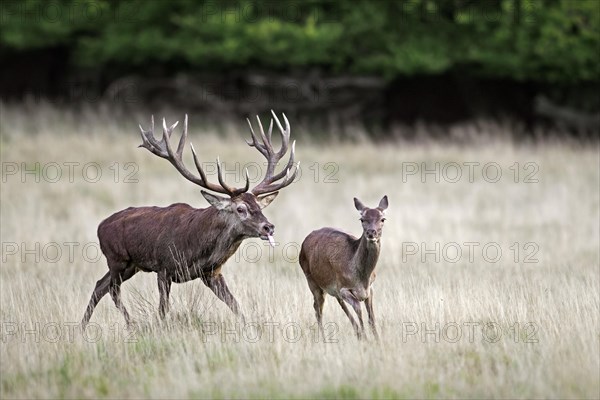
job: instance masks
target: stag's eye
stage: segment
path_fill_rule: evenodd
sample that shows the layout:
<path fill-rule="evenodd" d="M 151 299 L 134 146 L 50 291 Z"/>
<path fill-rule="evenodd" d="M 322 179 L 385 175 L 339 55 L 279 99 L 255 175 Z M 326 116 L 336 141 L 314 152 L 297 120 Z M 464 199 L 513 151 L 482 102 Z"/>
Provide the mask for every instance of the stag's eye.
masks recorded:
<path fill-rule="evenodd" d="M 237 212 L 240 213 L 244 213 L 245 210 L 244 207 L 240 206 L 237 207 Z"/>
<path fill-rule="evenodd" d="M 359 219 L 361 220 L 359 221 L 364 222 L 364 219 L 362 218 Z"/>
<path fill-rule="evenodd" d="M 382 223 L 386 221 L 386 218 L 382 218 L 381 221 Z"/>

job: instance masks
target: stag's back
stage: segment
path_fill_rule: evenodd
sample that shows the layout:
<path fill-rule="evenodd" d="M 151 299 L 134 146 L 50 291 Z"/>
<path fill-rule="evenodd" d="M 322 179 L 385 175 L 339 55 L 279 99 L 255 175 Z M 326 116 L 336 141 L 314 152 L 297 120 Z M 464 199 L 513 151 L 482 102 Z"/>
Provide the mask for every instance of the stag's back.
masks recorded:
<path fill-rule="evenodd" d="M 190 247 L 189 241 L 199 242 L 198 237 L 201 233 L 188 229 L 197 217 L 196 211 L 202 211 L 202 209 L 195 209 L 187 204 L 177 203 L 166 207 L 130 207 L 114 214 L 102 221 L 98 228 L 98 237 L 102 251 L 110 260 L 130 261 L 150 269 L 159 264 L 171 261 L 173 256 L 169 250 L 169 246 L 183 250 Z"/>

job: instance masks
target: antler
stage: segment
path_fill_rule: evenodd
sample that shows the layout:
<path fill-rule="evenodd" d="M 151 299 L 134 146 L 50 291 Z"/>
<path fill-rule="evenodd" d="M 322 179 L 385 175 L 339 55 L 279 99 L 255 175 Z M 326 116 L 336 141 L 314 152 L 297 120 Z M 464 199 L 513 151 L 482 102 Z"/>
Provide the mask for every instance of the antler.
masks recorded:
<path fill-rule="evenodd" d="M 271 119 L 270 125 L 267 134 L 265 135 L 263 127 L 258 115 L 257 118 L 258 124 L 262 141 L 259 141 L 253 129 L 251 122 L 247 119 L 250 129 L 252 138 L 252 142 L 247 142 L 249 146 L 254 147 L 267 159 L 267 167 L 264 179 L 250 191 L 255 195 L 273 192 L 287 186 L 293 182 L 298 172 L 299 162 L 292 174 L 289 174 L 294 163 L 295 141 L 292 143 L 290 157 L 286 167 L 281 171 L 274 175 L 275 168 L 277 164 L 286 153 L 288 148 L 290 135 L 290 124 L 284 113 L 283 116 L 286 126 L 284 130 L 276 114 L 271 110 L 273 116 L 280 131 L 282 138 L 282 144 L 280 150 L 276 152 L 273 148 L 271 141 L 273 125 L 273 119 Z M 276 182 L 283 179 L 281 182 Z"/>
<path fill-rule="evenodd" d="M 182 156 L 187 137 L 188 117 L 186 113 L 184 123 L 183 132 L 178 144 L 176 152 L 174 152 L 170 143 L 170 138 L 173 131 L 178 124 L 178 121 L 168 127 L 163 117 L 163 135 L 160 143 L 154 136 L 154 117 L 152 116 L 151 123 L 151 127 L 149 131 L 144 130 L 141 125 L 139 125 L 143 142 L 139 147 L 146 148 L 154 154 L 169 161 L 177 170 L 183 176 L 190 181 L 204 188 L 234 197 L 249 190 L 249 179 L 247 169 L 246 172 L 246 183 L 244 188 L 237 189 L 229 186 L 225 183 L 223 178 L 219 159 L 217 157 L 217 167 L 219 186 L 208 181 L 197 157 L 196 151 L 190 142 L 190 145 L 195 165 L 201 177 L 196 176 L 187 169 L 183 163 Z"/>

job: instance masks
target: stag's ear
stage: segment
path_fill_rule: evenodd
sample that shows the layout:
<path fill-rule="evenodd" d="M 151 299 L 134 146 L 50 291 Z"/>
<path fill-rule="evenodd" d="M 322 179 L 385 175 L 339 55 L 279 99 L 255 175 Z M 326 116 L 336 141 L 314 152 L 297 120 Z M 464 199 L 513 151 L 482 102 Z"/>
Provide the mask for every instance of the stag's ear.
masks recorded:
<path fill-rule="evenodd" d="M 257 202 L 261 210 L 262 209 L 263 209 L 271 203 L 277 196 L 279 192 L 274 192 L 263 196 L 257 197 Z"/>
<path fill-rule="evenodd" d="M 381 200 L 378 206 L 379 209 L 383 211 L 384 210 L 388 208 L 388 199 L 386 194 Z"/>
<path fill-rule="evenodd" d="M 360 212 L 362 212 L 366 207 L 359 199 L 355 198 L 354 197 L 354 202 L 356 209 Z"/>
<path fill-rule="evenodd" d="M 201 190 L 201 192 L 204 198 L 213 206 L 219 210 L 221 210 L 225 209 L 231 205 L 231 200 L 228 198 L 215 195 L 210 193 L 203 190 Z"/>

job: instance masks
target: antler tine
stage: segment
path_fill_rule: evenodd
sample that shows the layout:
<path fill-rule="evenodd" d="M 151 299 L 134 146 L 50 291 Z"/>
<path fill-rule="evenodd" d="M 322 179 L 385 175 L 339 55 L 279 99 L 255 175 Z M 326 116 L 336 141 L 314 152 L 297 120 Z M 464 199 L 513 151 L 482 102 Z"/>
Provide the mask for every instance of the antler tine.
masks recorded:
<path fill-rule="evenodd" d="M 259 142 L 253 129 L 251 121 L 247 118 L 246 119 L 248 124 L 251 132 L 252 142 L 246 141 L 246 142 L 249 146 L 254 147 L 262 154 L 267 158 L 268 154 L 266 150 L 266 147 Z"/>
<path fill-rule="evenodd" d="M 232 194 L 232 196 L 240 194 L 246 192 L 249 188 L 249 176 L 246 169 L 246 183 L 244 188 L 238 189 L 231 187 L 225 183 L 222 173 L 221 165 L 219 157 L 217 157 L 217 166 L 218 180 L 221 186 L 226 190 Z"/>
<path fill-rule="evenodd" d="M 260 130 L 261 135 L 264 146 L 268 154 L 272 154 L 273 153 L 273 149 L 271 145 L 270 141 L 266 136 L 260 119 L 258 115 L 256 116 Z M 271 130 L 269 131 L 269 135 L 270 137 Z M 271 122 L 271 128 L 272 126 L 272 120 Z"/>
<path fill-rule="evenodd" d="M 286 124 L 286 129 L 284 130 L 279 119 L 273 110 L 271 110 L 273 116 L 277 124 L 281 134 L 282 138 L 282 145 L 280 151 L 277 153 L 280 159 L 287 151 L 291 130 L 290 125 L 285 113 L 282 113 L 284 120 Z"/>
<path fill-rule="evenodd" d="M 167 129 L 166 121 L 163 117 L 163 136 L 164 136 L 163 140 L 170 145 L 170 141 L 171 135 L 173 131 L 177 126 L 179 122 L 180 121 L 177 121 L 169 127 Z"/>
<path fill-rule="evenodd" d="M 183 134 L 178 147 L 177 153 L 174 153 L 169 139 L 174 128 L 178 125 L 178 121 L 169 128 L 167 128 L 165 119 L 163 117 L 163 140 L 168 156 L 166 157 L 176 169 L 181 174 L 187 179 L 200 186 L 222 193 L 227 194 L 224 188 L 220 188 L 215 185 L 210 185 L 205 179 L 200 179 L 191 173 L 185 166 L 178 148 L 182 145 L 182 139 L 185 144 L 183 137 L 186 133 Z"/>
<path fill-rule="evenodd" d="M 167 156 L 166 150 L 162 148 L 161 143 L 157 141 L 154 135 L 154 116 L 152 116 L 151 121 L 151 127 L 149 131 L 146 131 L 141 125 L 138 125 L 140 129 L 143 142 L 137 147 L 142 147 L 147 149 L 157 156 L 161 157 L 166 158 Z"/>
<path fill-rule="evenodd" d="M 286 166 L 282 171 L 272 177 L 272 181 L 276 181 L 284 177 L 288 171 L 292 168 L 294 164 L 295 152 L 295 140 L 294 140 L 291 147 L 290 157 Z M 297 167 L 294 173 L 295 175 L 297 172 Z"/>
<path fill-rule="evenodd" d="M 189 115 L 185 114 L 183 129 L 183 132 L 178 145 L 177 151 L 177 155 L 181 160 L 187 138 L 188 126 L 188 116 Z"/>
<path fill-rule="evenodd" d="M 208 181 L 199 161 L 194 147 L 192 143 L 190 143 L 190 145 L 193 157 L 194 163 L 199 173 L 201 178 L 204 183 L 208 183 Z"/>
<path fill-rule="evenodd" d="M 240 189 L 237 189 L 241 192 L 239 193 L 244 193 L 248 191 L 249 189 L 250 184 L 250 180 L 247 168 L 244 168 L 245 172 L 246 182 L 244 188 Z"/>
<path fill-rule="evenodd" d="M 272 136 L 273 123 L 273 119 L 271 119 L 270 122 L 270 124 L 267 135 L 268 141 L 271 142 Z"/>
<path fill-rule="evenodd" d="M 220 186 L 209 182 L 201 166 L 194 148 L 190 142 L 190 145 L 195 165 L 201 177 L 197 177 L 186 168 L 183 162 L 183 151 L 187 140 L 188 122 L 188 117 L 186 113 L 184 121 L 183 132 L 175 152 L 170 144 L 170 138 L 174 130 L 178 126 L 178 121 L 169 127 L 163 117 L 163 135 L 160 141 L 156 140 L 153 133 L 154 129 L 154 119 L 152 115 L 152 126 L 150 131 L 144 130 L 140 124 L 143 143 L 138 147 L 144 147 L 159 157 L 167 159 L 176 169 L 180 174 L 190 181 L 200 186 L 213 191 L 229 195 L 233 197 L 247 191 L 249 187 L 249 178 L 247 172 L 246 175 L 247 180 L 245 188 L 237 189 L 224 184 L 220 167 L 220 163 L 218 163 L 218 175 Z"/>
<path fill-rule="evenodd" d="M 292 183 L 293 183 L 296 178 L 300 163 L 298 162 L 292 174 L 290 174 L 291 169 L 286 169 L 282 171 L 282 175 L 285 171 L 285 176 L 284 180 L 278 183 L 274 183 L 267 185 L 263 186 L 259 191 L 256 191 L 257 187 L 252 190 L 253 194 L 257 195 L 259 194 L 273 192 L 281 189 L 286 187 Z"/>
<path fill-rule="evenodd" d="M 254 195 L 275 191 L 284 187 L 292 183 L 297 175 L 298 169 L 297 165 L 292 174 L 290 174 L 294 165 L 295 153 L 295 142 L 292 143 L 292 148 L 290 153 L 290 157 L 285 168 L 277 174 L 274 174 L 276 165 L 287 152 L 288 148 L 291 129 L 289 121 L 284 113 L 283 116 L 285 123 L 285 130 L 279 119 L 273 110 L 271 110 L 273 117 L 271 120 L 269 130 L 267 135 L 265 135 L 262 125 L 258 116 L 257 117 L 263 141 L 264 149 L 260 148 L 256 145 L 258 141 L 251 128 L 253 139 L 253 143 L 248 145 L 256 147 L 264 155 L 267 160 L 267 166 L 264 179 L 251 191 Z M 281 148 L 276 152 L 274 151 L 271 140 L 272 136 L 273 119 L 278 126 L 282 139 Z"/>
<path fill-rule="evenodd" d="M 166 136 L 167 141 L 169 139 L 170 139 L 172 133 L 175 127 L 178 125 L 179 121 L 176 121 L 171 127 L 167 128 L 166 120 L 167 119 L 163 118 L 163 136 Z"/>

